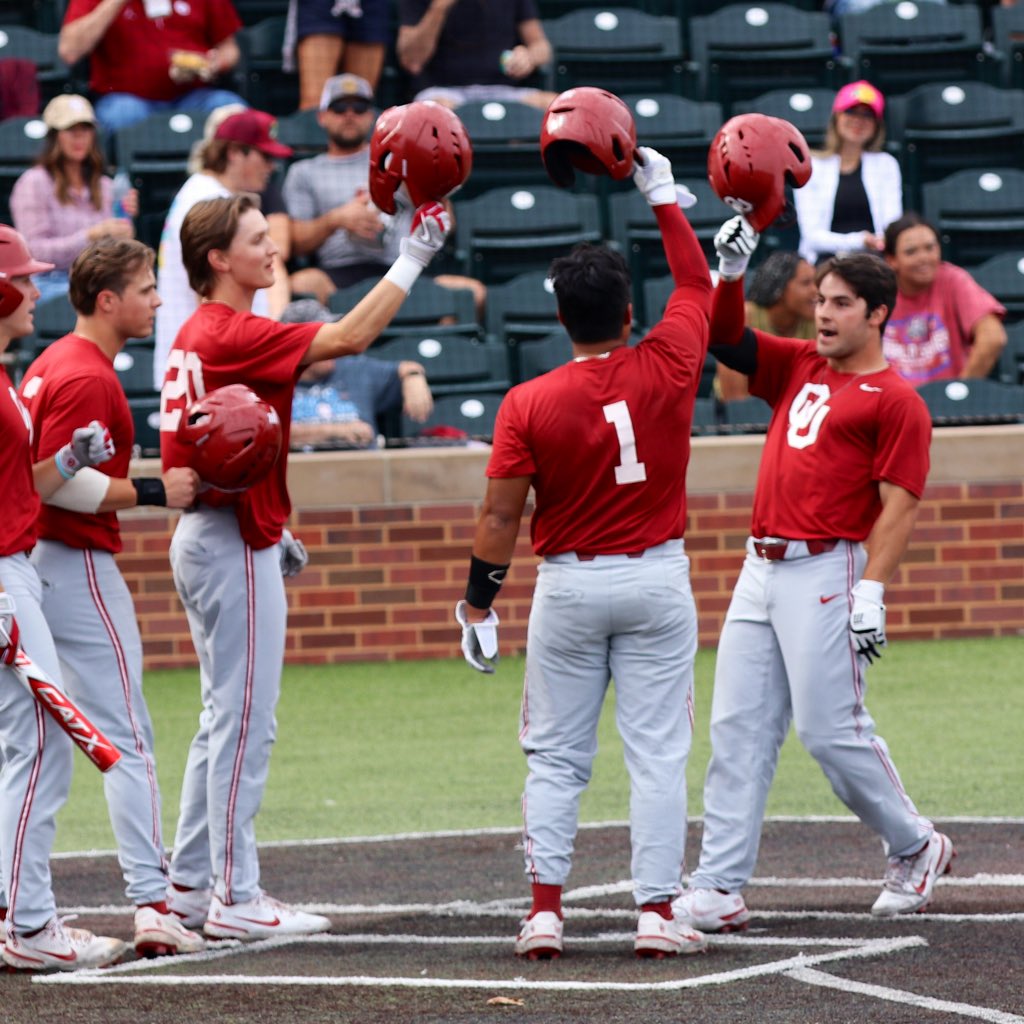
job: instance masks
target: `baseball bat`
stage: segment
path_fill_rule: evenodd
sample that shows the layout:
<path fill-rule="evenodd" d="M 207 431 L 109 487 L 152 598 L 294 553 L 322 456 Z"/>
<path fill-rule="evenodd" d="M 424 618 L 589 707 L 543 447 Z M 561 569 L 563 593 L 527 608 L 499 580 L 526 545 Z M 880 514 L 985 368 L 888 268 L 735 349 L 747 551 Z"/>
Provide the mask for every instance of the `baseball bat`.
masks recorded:
<path fill-rule="evenodd" d="M 23 649 L 19 648 L 14 663 L 9 666 L 18 680 L 49 713 L 77 746 L 101 772 L 106 772 L 120 760 L 121 754 L 100 730 L 96 728 L 68 696 L 57 685 L 30 657 Z"/>

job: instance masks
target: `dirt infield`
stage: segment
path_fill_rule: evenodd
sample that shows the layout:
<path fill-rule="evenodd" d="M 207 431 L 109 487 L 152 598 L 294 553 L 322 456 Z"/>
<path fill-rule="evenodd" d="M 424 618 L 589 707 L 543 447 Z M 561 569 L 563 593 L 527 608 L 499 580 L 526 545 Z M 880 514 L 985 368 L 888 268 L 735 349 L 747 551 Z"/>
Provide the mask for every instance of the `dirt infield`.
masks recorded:
<path fill-rule="evenodd" d="M 514 959 L 510 947 L 528 892 L 513 831 L 272 845 L 262 849 L 263 881 L 271 894 L 332 916 L 332 933 L 294 942 L 222 943 L 195 957 L 125 963 L 103 971 L 37 978 L 12 974 L 0 975 L 0 1017 L 14 1023 L 137 1024 L 141 1022 L 467 1022 L 507 1020 L 537 1024 L 590 1021 L 608 1024 L 783 1022 L 787 1024 L 920 1024 L 961 1020 L 1024 1024 L 1024 822 L 940 822 L 960 851 L 952 875 L 940 882 L 928 913 L 892 921 L 873 921 L 869 913 L 885 861 L 866 829 L 851 821 L 774 821 L 766 825 L 757 877 L 745 894 L 754 918 L 746 933 L 715 938 L 706 955 L 642 962 L 630 952 L 635 916 L 628 885 L 628 835 L 621 825 L 581 829 L 566 908 L 566 954 L 560 961 L 531 963 Z M 131 918 L 113 856 L 62 857 L 53 864 L 58 901 L 85 926 L 130 939 Z M 691 857 L 699 844 L 699 824 L 691 826 Z"/>

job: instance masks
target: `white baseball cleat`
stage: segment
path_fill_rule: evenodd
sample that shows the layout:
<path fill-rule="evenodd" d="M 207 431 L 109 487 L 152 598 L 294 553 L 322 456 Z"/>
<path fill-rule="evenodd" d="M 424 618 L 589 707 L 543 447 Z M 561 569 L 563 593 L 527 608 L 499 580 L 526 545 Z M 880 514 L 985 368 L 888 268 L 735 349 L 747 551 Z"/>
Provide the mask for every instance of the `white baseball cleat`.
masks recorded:
<path fill-rule="evenodd" d="M 148 958 L 170 955 L 195 953 L 200 952 L 205 948 L 205 942 L 201 936 L 183 926 L 179 918 L 172 913 L 162 914 L 152 906 L 142 906 L 137 908 L 134 918 L 134 947 L 138 956 Z"/>
<path fill-rule="evenodd" d="M 725 933 L 747 929 L 750 917 L 749 912 L 741 895 L 737 893 L 723 893 L 714 889 L 692 888 L 684 891 L 672 904 L 674 917 L 685 925 L 703 932 Z"/>
<path fill-rule="evenodd" d="M 281 935 L 305 935 L 329 931 L 332 926 L 330 919 L 324 916 L 303 912 L 261 893 L 252 900 L 231 904 L 224 904 L 215 894 L 212 898 L 208 915 L 203 930 L 208 937 L 224 939 L 231 938 L 247 941 Z"/>
<path fill-rule="evenodd" d="M 660 958 L 703 952 L 707 947 L 706 939 L 702 934 L 675 917 L 668 920 L 653 910 L 641 913 L 638 922 L 634 950 L 637 956 L 645 958 Z"/>
<path fill-rule="evenodd" d="M 66 926 L 54 916 L 44 928 L 30 937 L 8 933 L 2 956 L 4 962 L 15 969 L 37 971 L 67 971 L 108 966 L 118 960 L 126 951 L 127 945 L 119 939 L 97 936 L 86 930 Z"/>
<path fill-rule="evenodd" d="M 531 960 L 546 959 L 557 959 L 563 952 L 563 921 L 556 913 L 549 911 L 540 911 L 533 916 L 523 921 L 518 935 L 515 941 L 515 954 Z"/>
<path fill-rule="evenodd" d="M 923 911 L 930 902 L 936 881 L 942 875 L 949 872 L 952 859 L 956 854 L 950 838 L 935 830 L 925 845 L 916 855 L 908 857 L 893 857 L 889 858 L 882 891 L 872 907 L 872 914 L 881 917 L 891 917 L 897 915 Z"/>
<path fill-rule="evenodd" d="M 200 929 L 206 921 L 212 896 L 212 891 L 205 888 L 201 889 L 179 890 L 172 884 L 168 884 L 165 898 L 170 913 L 179 920 L 186 929 Z"/>

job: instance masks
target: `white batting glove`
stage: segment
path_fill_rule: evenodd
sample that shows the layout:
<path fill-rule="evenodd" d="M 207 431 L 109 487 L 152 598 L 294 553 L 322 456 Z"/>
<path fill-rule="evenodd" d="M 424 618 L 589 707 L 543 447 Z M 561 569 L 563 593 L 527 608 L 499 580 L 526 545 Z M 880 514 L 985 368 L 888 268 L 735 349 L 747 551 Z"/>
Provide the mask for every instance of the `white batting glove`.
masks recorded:
<path fill-rule="evenodd" d="M 434 257 L 441 251 L 444 246 L 451 228 L 451 217 L 440 203 L 432 202 L 424 204 L 418 208 L 413 218 L 410 235 L 400 240 L 400 249 L 402 254 L 408 256 L 425 269 Z"/>
<path fill-rule="evenodd" d="M 497 628 L 500 620 L 493 609 L 489 609 L 487 616 L 482 622 L 470 623 L 466 617 L 466 601 L 460 600 L 455 607 L 455 617 L 462 629 L 461 647 L 466 662 L 477 671 L 487 674 L 493 674 L 499 658 Z"/>
<path fill-rule="evenodd" d="M 633 176 L 635 184 L 651 206 L 677 204 L 679 200 L 670 160 L 651 147 L 639 147 L 638 152 L 643 163 L 639 159 L 635 161 Z"/>
<path fill-rule="evenodd" d="M 296 538 L 288 529 L 284 529 L 280 543 L 281 551 L 280 564 L 283 577 L 292 577 L 301 572 L 308 562 L 308 554 L 302 542 Z"/>
<path fill-rule="evenodd" d="M 759 235 L 742 216 L 735 216 L 724 223 L 714 238 L 714 246 L 719 257 L 719 276 L 729 281 L 736 280 L 744 275 L 751 257 L 757 246 L 759 239 Z"/>
<path fill-rule="evenodd" d="M 14 616 L 16 608 L 14 597 L 5 592 L 0 592 L 0 663 L 9 665 L 14 663 L 19 647 L 20 636 L 18 626 Z"/>
<path fill-rule="evenodd" d="M 884 585 L 877 581 L 863 579 L 852 588 L 853 604 L 849 626 L 852 639 L 858 654 L 864 656 L 869 664 L 881 657 L 881 648 L 887 645 L 885 630 L 886 610 L 882 601 L 884 593 Z"/>
<path fill-rule="evenodd" d="M 115 447 L 109 430 L 106 425 L 95 419 L 86 427 L 74 430 L 71 442 L 61 448 L 54 456 L 59 471 L 66 481 L 72 477 L 84 466 L 93 467 L 109 460 L 115 454 Z"/>

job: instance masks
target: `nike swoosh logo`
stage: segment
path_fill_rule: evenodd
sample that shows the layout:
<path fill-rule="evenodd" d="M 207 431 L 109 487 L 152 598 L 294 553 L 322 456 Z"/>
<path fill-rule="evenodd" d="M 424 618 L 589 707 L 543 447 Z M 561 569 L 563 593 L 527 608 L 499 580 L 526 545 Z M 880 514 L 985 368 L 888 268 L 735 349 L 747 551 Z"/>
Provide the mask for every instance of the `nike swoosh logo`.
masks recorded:
<path fill-rule="evenodd" d="M 929 869 L 926 873 L 922 881 L 919 886 L 915 887 L 915 891 L 919 894 L 923 894 L 926 889 L 931 872 Z"/>
<path fill-rule="evenodd" d="M 820 603 L 824 605 L 828 603 L 836 598 L 840 596 L 840 593 L 829 595 L 821 595 L 819 598 Z"/>
<path fill-rule="evenodd" d="M 239 920 L 247 922 L 258 926 L 275 927 L 279 925 L 281 920 L 276 916 L 271 920 L 263 920 L 240 917 Z"/>
<path fill-rule="evenodd" d="M 861 383 L 859 387 L 861 391 L 868 392 L 876 392 L 880 393 L 884 390 L 882 388 L 873 386 L 866 383 Z"/>

